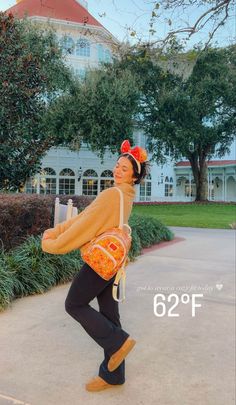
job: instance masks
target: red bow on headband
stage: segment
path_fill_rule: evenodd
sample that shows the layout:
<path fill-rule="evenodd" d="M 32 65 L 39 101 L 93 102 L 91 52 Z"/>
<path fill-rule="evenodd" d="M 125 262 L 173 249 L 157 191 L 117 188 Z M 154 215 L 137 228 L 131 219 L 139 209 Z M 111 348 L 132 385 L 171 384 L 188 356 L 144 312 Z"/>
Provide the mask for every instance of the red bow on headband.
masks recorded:
<path fill-rule="evenodd" d="M 121 152 L 124 153 L 129 153 L 134 156 L 135 159 L 142 163 L 147 160 L 147 154 L 146 150 L 138 146 L 133 147 L 132 150 L 130 144 L 128 140 L 124 140 L 121 145 Z"/>

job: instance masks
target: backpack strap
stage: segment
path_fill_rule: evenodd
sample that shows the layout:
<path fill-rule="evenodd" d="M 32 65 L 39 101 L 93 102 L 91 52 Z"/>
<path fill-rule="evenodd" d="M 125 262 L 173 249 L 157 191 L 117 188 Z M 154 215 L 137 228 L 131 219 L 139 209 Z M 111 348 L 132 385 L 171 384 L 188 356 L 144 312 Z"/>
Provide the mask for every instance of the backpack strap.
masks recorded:
<path fill-rule="evenodd" d="M 123 302 L 125 299 L 125 292 L 126 276 L 125 267 L 127 263 L 127 258 L 118 271 L 115 278 L 113 285 L 112 292 L 113 299 L 118 302 Z M 125 225 L 128 229 L 130 234 L 131 234 L 131 229 L 129 225 L 128 224 L 124 224 L 124 203 L 123 192 L 117 187 L 113 187 L 115 188 L 119 191 L 120 195 L 120 217 L 119 228 L 122 229 Z M 117 298 L 117 295 L 119 283 L 121 284 L 122 282 L 122 298 L 120 299 Z"/>
<path fill-rule="evenodd" d="M 120 197 L 120 215 L 119 228 L 122 229 L 125 227 L 127 228 L 129 234 L 131 235 L 131 228 L 128 224 L 124 224 L 124 201 L 123 192 L 117 187 L 113 187 L 115 188 L 119 191 Z"/>
<path fill-rule="evenodd" d="M 113 299 L 118 302 L 123 302 L 125 299 L 125 292 L 126 274 L 124 266 L 124 264 L 119 270 L 116 275 L 115 280 L 113 284 L 112 293 Z M 117 299 L 117 294 L 119 282 L 120 282 L 120 286 L 122 280 L 122 298 Z"/>
<path fill-rule="evenodd" d="M 119 191 L 120 197 L 120 215 L 119 228 L 121 229 L 123 228 L 124 218 L 124 203 L 123 192 L 117 187 L 113 187 L 115 188 Z"/>

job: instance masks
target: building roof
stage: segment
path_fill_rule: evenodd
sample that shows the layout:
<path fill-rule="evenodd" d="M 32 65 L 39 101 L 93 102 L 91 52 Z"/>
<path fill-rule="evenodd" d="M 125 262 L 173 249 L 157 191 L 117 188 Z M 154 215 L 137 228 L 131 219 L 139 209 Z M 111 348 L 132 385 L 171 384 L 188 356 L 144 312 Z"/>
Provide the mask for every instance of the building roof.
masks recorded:
<path fill-rule="evenodd" d="M 23 18 L 25 15 L 29 17 L 44 17 L 52 19 L 62 20 L 87 25 L 105 28 L 89 13 L 87 9 L 80 4 L 75 0 L 22 0 L 7 10 L 6 11 L 7 13 L 11 12 L 11 13 L 19 18 Z"/>
<path fill-rule="evenodd" d="M 236 160 L 213 160 L 208 162 L 207 161 L 207 166 L 223 166 L 232 165 L 236 165 Z M 190 167 L 190 162 L 188 161 L 184 161 L 176 163 L 175 167 Z"/>

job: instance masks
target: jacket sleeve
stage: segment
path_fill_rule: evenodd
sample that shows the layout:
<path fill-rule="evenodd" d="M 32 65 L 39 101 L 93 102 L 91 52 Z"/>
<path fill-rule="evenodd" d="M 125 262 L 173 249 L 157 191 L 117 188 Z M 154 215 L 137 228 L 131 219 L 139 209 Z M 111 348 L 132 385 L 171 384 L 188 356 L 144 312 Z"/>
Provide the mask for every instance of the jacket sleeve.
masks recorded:
<path fill-rule="evenodd" d="M 61 223 L 57 224 L 54 228 L 50 228 L 46 230 L 45 229 L 44 236 L 45 234 L 49 235 L 50 239 L 55 239 L 61 234 L 66 231 L 69 227 L 79 220 L 79 216 L 80 217 L 82 213 L 84 213 L 87 207 L 84 210 L 77 215 L 68 220 L 64 221 Z"/>
<path fill-rule="evenodd" d="M 42 240 L 42 251 L 53 254 L 64 254 L 80 248 L 83 245 L 88 242 L 94 237 L 101 233 L 101 229 L 111 218 L 114 214 L 114 210 L 117 210 L 117 207 L 114 207 L 114 202 L 118 201 L 114 195 L 114 190 L 110 189 L 106 189 L 98 195 L 96 199 L 81 213 L 77 216 L 56 226 L 55 228 L 48 230 L 49 238 Z M 51 238 L 50 230 L 53 233 Z"/>

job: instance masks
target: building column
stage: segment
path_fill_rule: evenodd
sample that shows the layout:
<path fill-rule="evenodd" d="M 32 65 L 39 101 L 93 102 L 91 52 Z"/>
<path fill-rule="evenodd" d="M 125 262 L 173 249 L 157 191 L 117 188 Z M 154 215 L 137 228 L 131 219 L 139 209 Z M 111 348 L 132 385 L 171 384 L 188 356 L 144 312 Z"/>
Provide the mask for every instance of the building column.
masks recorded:
<path fill-rule="evenodd" d="M 223 167 L 222 182 L 222 200 L 225 201 L 225 172 Z"/>
<path fill-rule="evenodd" d="M 134 201 L 137 202 L 141 201 L 140 200 L 140 184 L 138 185 L 136 191 L 137 189 Z"/>
<path fill-rule="evenodd" d="M 78 180 L 78 176 L 79 175 L 75 176 L 75 195 L 79 195 L 79 184 L 80 182 Z"/>
<path fill-rule="evenodd" d="M 224 170 L 223 178 L 224 182 L 224 201 L 227 201 L 227 180 L 225 170 L 226 170 L 224 167 L 223 171 Z"/>
<path fill-rule="evenodd" d="M 37 194 L 40 194 L 40 176 L 41 175 L 37 174 Z"/>
<path fill-rule="evenodd" d="M 82 194 L 81 189 L 82 176 L 81 178 L 78 182 L 78 177 L 77 180 L 77 195 L 81 195 Z"/>
<path fill-rule="evenodd" d="M 192 199 L 191 195 L 192 191 L 191 188 L 192 190 L 191 179 L 191 171 L 189 174 L 189 193 L 190 199 Z"/>
<path fill-rule="evenodd" d="M 59 176 L 57 176 L 56 179 L 56 194 L 59 195 Z"/>
<path fill-rule="evenodd" d="M 221 196 L 223 201 L 225 201 L 224 198 L 224 181 L 225 183 L 224 174 L 224 167 L 222 170 L 222 178 L 221 176 L 222 182 L 222 192 Z"/>
<path fill-rule="evenodd" d="M 209 191 L 208 189 L 209 195 L 209 199 L 211 202 L 212 195 L 211 191 L 212 181 L 212 171 L 213 170 L 209 169 Z"/>
<path fill-rule="evenodd" d="M 208 169 L 208 201 L 210 198 L 210 181 L 211 171 L 212 170 Z"/>

